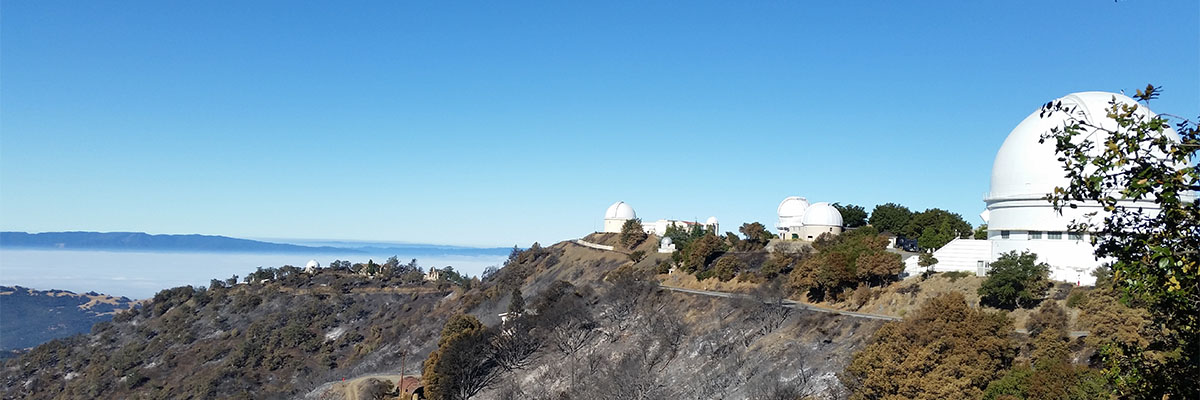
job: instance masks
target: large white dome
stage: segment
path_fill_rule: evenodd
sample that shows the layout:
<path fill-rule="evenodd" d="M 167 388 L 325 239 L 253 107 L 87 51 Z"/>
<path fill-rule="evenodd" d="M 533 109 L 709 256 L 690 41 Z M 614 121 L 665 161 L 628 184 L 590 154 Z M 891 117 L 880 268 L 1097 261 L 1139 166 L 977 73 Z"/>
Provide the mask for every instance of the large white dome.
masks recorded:
<path fill-rule="evenodd" d="M 612 205 L 606 210 L 605 219 L 620 219 L 627 220 L 636 218 L 636 214 L 631 206 L 621 200 Z"/>
<path fill-rule="evenodd" d="M 806 226 L 816 225 L 817 226 L 835 226 L 839 227 L 843 225 L 843 220 L 839 211 L 827 202 L 818 202 L 808 207 L 804 214 L 802 222 Z"/>
<path fill-rule="evenodd" d="M 1051 128 L 1063 126 L 1067 119 L 1065 113 L 1054 113 L 1043 118 L 1040 109 L 1033 112 L 1011 131 L 996 155 L 992 170 L 989 200 L 1010 199 L 1038 199 L 1052 192 L 1055 187 L 1064 187 L 1068 184 L 1062 164 L 1055 153 L 1055 145 L 1052 139 L 1039 144 L 1040 135 L 1048 133 Z M 1135 100 L 1121 94 L 1102 92 L 1081 92 L 1067 95 L 1055 101 L 1061 101 L 1064 107 L 1076 107 L 1074 117 L 1108 129 L 1115 129 L 1115 122 L 1106 116 L 1111 101 L 1132 105 L 1137 104 Z M 1152 111 L 1139 104 L 1138 114 L 1154 115 Z M 1093 134 L 1089 139 L 1099 143 L 1103 142 L 1103 136 Z M 1177 137 L 1173 130 L 1167 134 Z"/>
<path fill-rule="evenodd" d="M 711 216 L 706 220 L 705 225 L 718 225 L 719 223 L 718 219 L 714 216 Z"/>

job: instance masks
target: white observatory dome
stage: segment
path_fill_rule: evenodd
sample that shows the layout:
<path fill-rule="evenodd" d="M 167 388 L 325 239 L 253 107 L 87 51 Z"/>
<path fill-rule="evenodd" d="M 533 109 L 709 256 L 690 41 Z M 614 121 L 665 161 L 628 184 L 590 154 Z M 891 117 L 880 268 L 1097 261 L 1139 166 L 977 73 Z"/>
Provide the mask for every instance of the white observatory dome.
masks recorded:
<path fill-rule="evenodd" d="M 1137 101 L 1121 94 L 1102 92 L 1081 92 L 1068 95 L 1053 101 L 1072 111 L 1051 113 L 1043 117 L 1041 108 L 1035 110 L 1009 133 L 996 155 L 991 173 L 990 191 L 984 198 L 987 208 L 981 215 L 988 225 L 988 237 L 992 260 L 1009 251 L 1029 251 L 1038 255 L 1038 261 L 1051 265 L 1051 279 L 1092 285 L 1091 271 L 1105 261 L 1096 258 L 1087 233 L 1070 233 L 1071 221 L 1097 223 L 1106 213 L 1097 202 L 1077 202 L 1076 207 L 1056 211 L 1045 197 L 1057 188 L 1070 184 L 1052 139 L 1039 144 L 1042 135 L 1050 133 L 1051 128 L 1060 128 L 1072 117 L 1107 130 L 1116 130 L 1116 122 L 1106 115 L 1111 102 L 1137 106 Z M 1108 135 L 1098 130 L 1084 133 L 1077 140 L 1087 139 L 1097 144 L 1092 155 L 1099 154 Z M 1147 213 L 1157 213 L 1158 207 L 1153 201 L 1139 200 L 1125 204 Z M 1154 116 L 1153 111 L 1139 104 L 1135 114 L 1145 117 Z M 1179 140 L 1179 135 L 1169 128 L 1165 133 L 1169 139 Z"/>
<path fill-rule="evenodd" d="M 621 200 L 612 205 L 606 210 L 605 219 L 620 219 L 627 220 L 636 218 L 636 214 L 631 206 Z"/>
<path fill-rule="evenodd" d="M 320 268 L 320 264 L 315 260 L 309 260 L 306 264 L 304 271 L 309 272 L 313 272 Z"/>
<path fill-rule="evenodd" d="M 669 237 L 663 237 L 660 242 L 660 247 L 665 247 L 663 248 L 670 246 L 673 242 L 671 238 Z"/>
<path fill-rule="evenodd" d="M 1065 187 L 1068 183 L 1062 163 L 1058 159 L 1052 139 L 1039 144 L 1040 137 L 1056 127 L 1062 128 L 1068 116 L 1062 112 L 1054 113 L 1043 118 L 1040 108 L 1027 117 L 1011 131 L 996 155 L 992 169 L 989 199 L 994 200 L 1009 198 L 1039 198 L 1053 192 L 1054 187 Z M 1075 107 L 1074 117 L 1108 129 L 1116 129 L 1116 122 L 1106 116 L 1110 101 L 1132 105 L 1138 104 L 1135 100 L 1121 94 L 1102 92 L 1081 92 L 1067 95 L 1054 101 L 1061 101 L 1064 107 Z M 1137 113 L 1141 115 L 1155 115 L 1143 105 L 1139 105 Z M 1103 143 L 1104 135 L 1093 135 L 1089 138 L 1097 143 Z M 1178 135 L 1172 130 L 1168 130 L 1167 135 L 1178 139 Z M 1102 150 L 1096 149 L 1096 155 Z"/>
<path fill-rule="evenodd" d="M 777 208 L 778 220 L 776 227 L 779 229 L 784 230 L 790 227 L 798 227 L 803 225 L 802 218 L 809 206 L 808 202 L 804 197 L 792 196 L 784 199 Z"/>
<path fill-rule="evenodd" d="M 706 220 L 705 225 L 716 225 L 718 224 L 718 220 L 715 216 L 711 216 Z"/>
<path fill-rule="evenodd" d="M 784 199 L 777 208 L 777 213 L 780 218 L 793 217 L 802 217 L 809 206 L 808 201 L 803 197 L 792 196 Z"/>
<path fill-rule="evenodd" d="M 833 226 L 840 227 L 844 224 L 841 214 L 837 209 L 826 202 L 819 202 L 809 206 L 804 214 L 802 222 L 806 226 L 814 225 L 817 226 Z"/>

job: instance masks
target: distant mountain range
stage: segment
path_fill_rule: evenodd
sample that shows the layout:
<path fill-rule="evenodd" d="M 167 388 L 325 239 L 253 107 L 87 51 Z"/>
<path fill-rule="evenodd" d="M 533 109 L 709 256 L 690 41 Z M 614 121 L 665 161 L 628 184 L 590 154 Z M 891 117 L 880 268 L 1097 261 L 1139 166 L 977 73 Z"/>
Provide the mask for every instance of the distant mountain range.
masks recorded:
<path fill-rule="evenodd" d="M 89 232 L 78 231 L 37 233 L 17 232 L 0 232 L 0 248 L 85 250 L 230 252 L 265 253 L 339 253 L 383 254 L 394 253 L 400 255 L 501 255 L 509 253 L 512 248 L 481 248 L 425 244 L 398 244 L 375 242 L 353 242 L 343 241 L 315 242 L 311 245 L 279 243 L 211 235 L 189 234 L 185 235 L 153 234 L 138 232 Z"/>
<path fill-rule="evenodd" d="M 318 247 L 276 243 L 226 237 L 194 234 L 184 235 L 153 235 L 140 232 L 51 232 L 30 234 L 25 232 L 0 232 L 0 247 L 50 249 L 132 250 L 187 251 L 225 252 L 352 252 L 357 253 L 365 251 L 359 250 L 325 246 Z"/>

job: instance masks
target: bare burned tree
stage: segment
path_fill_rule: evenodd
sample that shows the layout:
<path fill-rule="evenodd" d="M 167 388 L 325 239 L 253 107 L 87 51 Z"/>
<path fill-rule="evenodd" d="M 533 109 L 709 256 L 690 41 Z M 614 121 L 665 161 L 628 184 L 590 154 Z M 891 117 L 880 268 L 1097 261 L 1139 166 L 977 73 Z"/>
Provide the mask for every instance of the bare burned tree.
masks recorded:
<path fill-rule="evenodd" d="M 660 308 L 651 311 L 644 324 L 641 324 L 640 335 L 645 338 L 649 338 L 653 346 L 654 355 L 651 357 L 664 360 L 663 367 L 676 357 L 679 349 L 688 333 L 687 326 L 681 318 L 675 313 L 666 312 Z"/>
<path fill-rule="evenodd" d="M 567 356 L 574 357 L 577 353 L 585 348 L 598 333 L 597 324 L 591 316 L 581 309 L 577 312 L 567 314 L 558 319 L 549 333 L 549 339 L 558 351 Z"/>
<path fill-rule="evenodd" d="M 636 320 L 638 315 L 646 305 L 658 288 L 657 282 L 649 279 L 647 273 L 628 268 L 620 268 L 609 273 L 606 279 L 611 285 L 601 300 L 601 318 L 611 329 L 605 332 L 610 341 L 615 341 L 622 333 L 627 331 L 631 322 Z"/>
<path fill-rule="evenodd" d="M 508 323 L 496 328 L 497 332 L 491 336 L 490 356 L 498 366 L 506 371 L 511 371 L 526 368 L 535 361 L 535 356 L 544 344 L 544 338 L 535 332 L 533 323 L 528 316 L 520 316 Z"/>
<path fill-rule="evenodd" d="M 608 400 L 677 398 L 678 396 L 669 390 L 661 372 L 666 363 L 665 359 L 648 355 L 652 353 L 642 351 L 643 346 L 647 346 L 643 343 L 629 347 L 629 350 L 621 354 L 613 361 L 595 355 L 589 358 L 593 367 L 593 372 L 585 377 L 584 384 L 572 390 L 569 397 Z"/>
<path fill-rule="evenodd" d="M 586 303 L 584 294 L 570 283 L 559 281 L 546 290 L 538 299 L 535 307 L 538 312 L 539 329 L 546 335 L 545 341 L 563 355 L 571 359 L 572 386 L 574 386 L 580 352 L 599 334 L 598 325 Z"/>
<path fill-rule="evenodd" d="M 810 398 L 817 395 L 817 381 L 813 371 L 808 367 L 805 361 L 808 356 L 806 351 L 796 358 L 796 363 L 788 366 L 784 371 L 765 371 L 753 374 L 746 384 L 746 395 L 752 399 L 777 400 L 791 400 L 805 398 Z"/>
<path fill-rule="evenodd" d="M 785 297 L 783 288 L 778 279 L 762 284 L 747 296 L 741 298 L 734 304 L 745 313 L 744 321 L 746 325 L 742 330 L 742 344 L 747 347 L 760 337 L 778 329 L 790 315 L 793 310 L 784 304 Z"/>

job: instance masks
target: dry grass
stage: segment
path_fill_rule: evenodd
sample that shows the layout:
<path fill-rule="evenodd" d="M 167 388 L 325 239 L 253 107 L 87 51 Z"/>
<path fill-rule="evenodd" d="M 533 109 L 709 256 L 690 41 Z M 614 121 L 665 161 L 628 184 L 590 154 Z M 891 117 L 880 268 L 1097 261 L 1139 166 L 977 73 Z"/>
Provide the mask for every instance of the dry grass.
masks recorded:
<path fill-rule="evenodd" d="M 752 282 L 740 282 L 736 279 L 725 282 L 712 278 L 701 281 L 697 280 L 694 275 L 682 272 L 677 272 L 670 274 L 661 274 L 657 276 L 662 285 L 691 289 L 738 293 L 750 292 L 760 285 Z"/>

